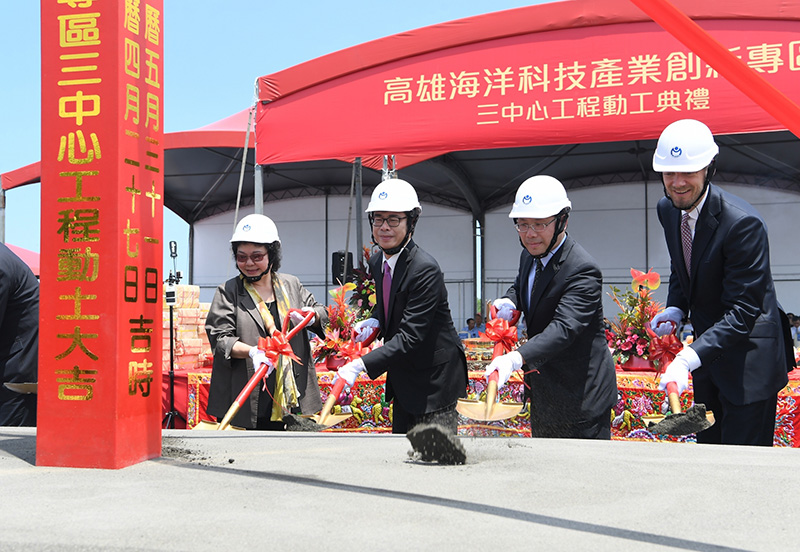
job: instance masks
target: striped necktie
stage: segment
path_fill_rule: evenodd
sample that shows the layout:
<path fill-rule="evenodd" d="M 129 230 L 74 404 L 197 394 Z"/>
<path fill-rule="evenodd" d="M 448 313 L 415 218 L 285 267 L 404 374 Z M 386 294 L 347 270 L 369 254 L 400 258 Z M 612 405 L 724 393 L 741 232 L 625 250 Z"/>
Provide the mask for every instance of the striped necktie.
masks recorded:
<path fill-rule="evenodd" d="M 692 236 L 688 221 L 689 217 L 688 213 L 683 213 L 681 223 L 681 233 L 683 252 L 687 274 L 691 275 L 691 266 L 692 244 Z"/>

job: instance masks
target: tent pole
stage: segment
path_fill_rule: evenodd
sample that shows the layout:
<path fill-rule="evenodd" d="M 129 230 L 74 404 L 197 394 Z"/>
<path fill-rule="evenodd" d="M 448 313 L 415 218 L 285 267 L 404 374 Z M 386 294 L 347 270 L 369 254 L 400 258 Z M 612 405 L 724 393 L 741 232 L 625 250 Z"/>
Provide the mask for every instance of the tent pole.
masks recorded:
<path fill-rule="evenodd" d="M 263 176 L 262 165 L 256 164 L 254 168 L 254 214 L 263 214 Z"/>
<path fill-rule="evenodd" d="M 4 189 L 0 188 L 0 243 L 5 243 L 5 222 L 6 200 L 6 195 Z"/>
<path fill-rule="evenodd" d="M 188 243 L 189 253 L 188 277 L 187 281 L 189 285 L 193 284 L 194 262 L 194 224 L 190 222 L 189 227 Z"/>
<path fill-rule="evenodd" d="M 359 267 L 364 245 L 363 236 L 363 228 L 362 215 L 363 211 L 362 204 L 362 196 L 363 192 L 362 187 L 362 164 L 361 157 L 356 157 L 355 162 L 356 167 L 355 186 L 356 218 L 357 222 L 356 231 L 357 246 L 355 262 Z"/>

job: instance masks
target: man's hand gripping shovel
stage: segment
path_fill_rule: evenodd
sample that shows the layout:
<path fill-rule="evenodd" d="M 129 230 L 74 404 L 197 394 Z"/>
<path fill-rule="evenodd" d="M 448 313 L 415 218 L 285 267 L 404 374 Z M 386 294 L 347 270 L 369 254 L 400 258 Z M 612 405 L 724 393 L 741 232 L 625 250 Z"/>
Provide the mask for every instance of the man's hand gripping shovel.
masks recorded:
<path fill-rule="evenodd" d="M 324 429 L 340 423 L 353 415 L 348 413 L 332 413 L 333 408 L 344 389 L 347 383 L 343 378 L 337 378 L 333 385 L 320 413 L 309 417 Z M 364 349 L 368 347 L 374 340 L 379 332 L 379 328 L 375 327 L 370 332 L 364 340 L 360 342 L 351 341 L 350 346 L 345 351 L 340 351 L 340 355 L 351 361 L 361 357 Z"/>
<path fill-rule="evenodd" d="M 302 321 L 296 325 L 285 335 L 277 331 L 270 337 L 259 339 L 258 348 L 266 352 L 267 357 L 275 364 L 279 356 L 284 355 L 296 358 L 289 343 L 316 315 L 313 311 L 303 311 L 299 309 L 290 309 L 285 318 L 283 328 L 288 327 L 290 322 L 290 313 L 297 312 L 303 316 Z M 260 381 L 267 376 L 270 367 L 269 363 L 262 363 L 255 371 L 253 375 L 231 405 L 220 423 L 202 421 L 192 429 L 199 430 L 219 430 L 242 429 L 230 425 L 230 421 L 238 412 Z"/>
<path fill-rule="evenodd" d="M 517 415 L 521 411 L 523 404 L 519 402 L 496 402 L 499 376 L 496 370 L 489 376 L 487 385 L 485 402 L 473 399 L 459 399 L 456 408 L 459 413 L 468 418 L 483 421 L 497 421 L 507 419 Z M 497 317 L 497 310 L 493 305 L 490 309 L 491 320 L 487 324 L 485 335 L 495 343 L 493 349 L 493 359 L 510 351 L 517 338 L 516 325 L 521 315 L 520 311 L 514 310 L 510 322 Z"/>

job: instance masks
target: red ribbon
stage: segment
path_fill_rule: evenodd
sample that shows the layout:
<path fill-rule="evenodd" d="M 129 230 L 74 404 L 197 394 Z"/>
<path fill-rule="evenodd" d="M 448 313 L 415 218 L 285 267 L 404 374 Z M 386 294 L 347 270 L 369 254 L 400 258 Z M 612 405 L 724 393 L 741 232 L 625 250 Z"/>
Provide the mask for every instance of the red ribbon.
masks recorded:
<path fill-rule="evenodd" d="M 517 340 L 517 330 L 515 326 L 510 326 L 507 320 L 500 318 L 493 318 L 486 323 L 486 331 L 481 335 L 496 343 L 494 353 L 498 354 L 498 348 L 502 348 L 501 354 L 510 351 Z"/>
<path fill-rule="evenodd" d="M 362 342 L 349 341 L 339 347 L 338 355 L 348 361 L 348 362 L 361 357 L 365 353 L 364 348 Z"/>
<path fill-rule="evenodd" d="M 672 362 L 677 355 L 682 350 L 683 345 L 673 332 L 667 335 L 658 337 L 651 337 L 650 345 L 649 358 L 653 361 L 659 361 L 659 368 L 663 370 L 668 364 Z"/>
<path fill-rule="evenodd" d="M 283 355 L 297 362 L 301 361 L 294 353 L 289 342 L 284 334 L 279 331 L 275 331 L 271 337 L 259 338 L 259 349 L 265 352 L 267 358 L 275 364 L 279 356 Z"/>

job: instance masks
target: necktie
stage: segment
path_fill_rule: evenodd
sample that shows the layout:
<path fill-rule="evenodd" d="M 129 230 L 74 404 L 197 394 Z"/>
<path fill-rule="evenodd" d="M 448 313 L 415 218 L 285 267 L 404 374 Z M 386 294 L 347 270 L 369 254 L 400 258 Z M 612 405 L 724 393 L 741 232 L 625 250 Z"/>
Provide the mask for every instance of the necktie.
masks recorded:
<path fill-rule="evenodd" d="M 536 288 L 538 282 L 543 271 L 543 265 L 540 259 L 536 258 L 534 261 L 535 270 L 534 279 L 531 287 L 529 299 L 529 308 L 532 308 L 534 295 Z"/>
<path fill-rule="evenodd" d="M 386 320 L 388 320 L 389 300 L 392 282 L 391 271 L 388 261 L 384 261 L 384 271 L 382 288 L 383 294 L 383 299 L 384 313 Z"/>
<path fill-rule="evenodd" d="M 686 213 L 683 213 L 681 223 L 681 233 L 683 252 L 687 274 L 691 275 L 692 236 L 688 221 L 690 216 Z"/>

